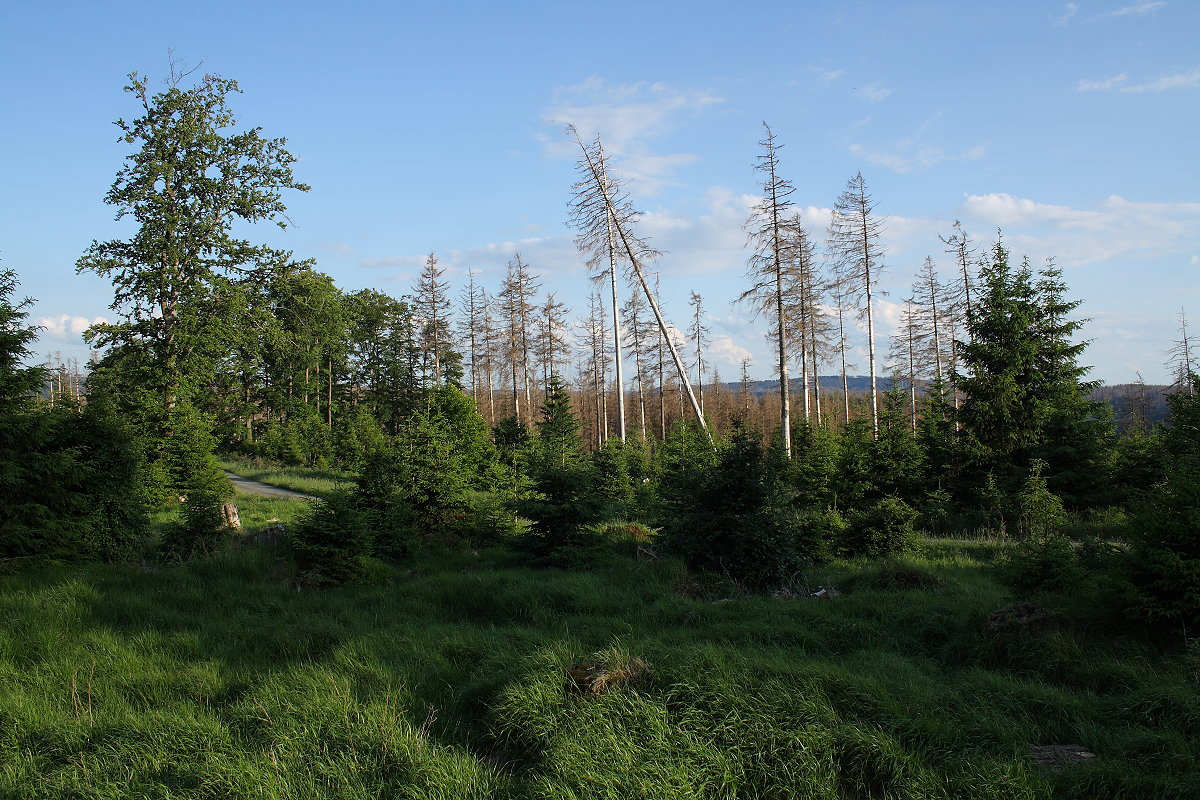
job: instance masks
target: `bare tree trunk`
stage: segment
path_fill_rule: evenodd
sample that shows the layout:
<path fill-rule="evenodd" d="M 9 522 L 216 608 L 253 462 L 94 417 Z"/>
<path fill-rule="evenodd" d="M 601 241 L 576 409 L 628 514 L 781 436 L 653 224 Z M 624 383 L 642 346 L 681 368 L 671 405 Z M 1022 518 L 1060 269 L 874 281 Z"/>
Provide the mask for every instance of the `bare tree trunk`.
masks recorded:
<path fill-rule="evenodd" d="M 609 258 L 609 275 L 611 292 L 613 331 L 613 347 L 617 392 L 618 437 L 623 444 L 626 440 L 626 426 L 624 392 L 624 381 L 618 294 L 616 272 L 616 254 L 613 227 L 613 214 L 611 208 L 606 208 L 607 246 Z M 610 194 L 610 190 L 605 161 L 602 157 L 600 161 L 601 178 L 603 185 L 603 192 L 606 199 Z"/>

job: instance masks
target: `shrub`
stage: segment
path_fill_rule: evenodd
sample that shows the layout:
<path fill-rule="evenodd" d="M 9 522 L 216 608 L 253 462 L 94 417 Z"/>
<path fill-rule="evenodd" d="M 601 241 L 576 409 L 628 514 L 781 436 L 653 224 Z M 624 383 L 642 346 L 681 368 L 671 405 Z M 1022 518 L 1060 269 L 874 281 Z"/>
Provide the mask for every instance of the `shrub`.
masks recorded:
<path fill-rule="evenodd" d="M 665 528 L 668 547 L 685 558 L 691 566 L 721 572 L 736 580 L 760 587 L 788 579 L 821 554 L 811 532 L 818 528 L 802 526 L 802 515 L 791 506 L 788 489 L 768 464 L 758 437 L 738 428 L 728 443 L 721 446 L 711 467 L 707 459 L 684 459 L 673 464 L 664 480 L 664 499 L 668 513 Z"/>
<path fill-rule="evenodd" d="M 947 584 L 945 580 L 929 571 L 909 562 L 896 559 L 886 559 L 868 569 L 855 574 L 843 582 L 843 588 L 849 590 L 863 588 L 891 591 L 904 590 L 931 590 L 945 588 Z"/>
<path fill-rule="evenodd" d="M 359 508 L 354 497 L 344 493 L 335 493 L 322 502 L 315 503 L 306 516 L 299 521 L 291 536 L 297 570 L 302 577 L 317 585 L 337 585 L 363 582 L 371 569 L 373 542 L 372 520 L 368 514 Z"/>
<path fill-rule="evenodd" d="M 1008 546 L 1000 562 L 1001 573 L 1009 584 L 1021 592 L 1062 590 L 1077 587 L 1083 580 L 1085 575 L 1074 544 L 1063 534 L 1056 532 L 1032 534 Z"/>
<path fill-rule="evenodd" d="M 553 550 L 545 554 L 542 560 L 545 564 L 566 568 L 586 569 L 611 563 L 616 555 L 634 556 L 637 552 L 637 548 L 647 545 L 655 538 L 655 532 L 641 524 L 619 521 L 606 521 L 576 526 L 564 537 Z"/>
<path fill-rule="evenodd" d="M 1026 537 L 1032 536 L 1044 538 L 1060 532 L 1068 520 L 1061 498 L 1050 492 L 1043 474 L 1047 464 L 1043 461 L 1035 460 L 1032 465 L 1030 473 L 1017 499 L 1016 506 L 1017 530 L 1019 536 Z"/>
<path fill-rule="evenodd" d="M 189 405 L 181 403 L 169 418 L 170 434 L 163 442 L 164 460 L 170 467 L 171 486 L 178 492 L 184 505 L 181 521 L 169 527 L 164 533 L 159 547 L 167 558 L 185 560 L 214 553 L 226 543 L 229 533 L 224 527 L 221 512 L 221 504 L 233 494 L 232 485 L 221 469 L 213 453 L 214 440 L 210 432 L 212 422 Z"/>
<path fill-rule="evenodd" d="M 898 554 L 910 549 L 915 543 L 914 523 L 918 513 L 901 499 L 889 497 L 868 504 L 847 514 L 847 526 L 834 546 L 840 556 L 878 558 Z"/>
<path fill-rule="evenodd" d="M 407 471 L 395 451 L 390 448 L 380 448 L 367 456 L 353 491 L 352 505 L 363 514 L 375 532 L 373 545 L 376 550 L 393 558 L 407 557 L 414 549 L 419 538 L 416 514 L 401 486 Z"/>
<path fill-rule="evenodd" d="M 941 488 L 927 491 L 919 501 L 919 523 L 922 529 L 931 534 L 941 534 L 950 529 L 949 521 L 953 505 L 953 496 Z"/>
<path fill-rule="evenodd" d="M 1200 534 L 1200 456 L 1188 456 L 1173 464 L 1167 477 L 1131 515 L 1130 575 L 1132 582 L 1131 610 L 1136 617 L 1192 630 L 1200 629 Z"/>
<path fill-rule="evenodd" d="M 836 509 L 827 507 L 803 509 L 797 513 L 798 535 L 805 548 L 819 558 L 827 554 L 846 533 L 848 526 L 846 520 Z"/>
<path fill-rule="evenodd" d="M 63 404 L 56 408 L 9 414 L 0 429 L 0 493 L 5 513 L 0 521 L 0 558 L 37 556 L 58 559 L 91 559 L 116 560 L 130 557 L 136 547 L 143 545 L 148 529 L 149 495 L 141 443 L 101 397 L 79 409 Z"/>
<path fill-rule="evenodd" d="M 461 535 L 465 538 L 478 543 L 496 543 L 514 539 L 526 534 L 531 521 L 517 516 L 503 497 L 493 493 L 479 492 L 473 498 Z"/>

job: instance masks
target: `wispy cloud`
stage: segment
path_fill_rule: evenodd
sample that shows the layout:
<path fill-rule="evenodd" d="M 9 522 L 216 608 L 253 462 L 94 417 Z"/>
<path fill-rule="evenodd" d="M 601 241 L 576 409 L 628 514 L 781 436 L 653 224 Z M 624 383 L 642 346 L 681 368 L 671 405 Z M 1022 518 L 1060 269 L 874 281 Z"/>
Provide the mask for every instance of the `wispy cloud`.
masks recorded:
<path fill-rule="evenodd" d="M 919 135 L 882 148 L 878 148 L 856 143 L 849 145 L 848 149 L 851 154 L 867 162 L 884 166 L 898 173 L 906 173 L 929 168 L 948 162 L 961 162 L 977 160 L 986 154 L 987 148 L 985 144 L 980 144 L 959 152 L 948 151 L 939 146 L 924 143 Z"/>
<path fill-rule="evenodd" d="M 869 163 L 881 165 L 898 173 L 907 173 L 936 166 L 943 163 L 972 161 L 983 157 L 987 152 L 987 143 L 981 143 L 960 151 L 951 151 L 929 141 L 928 133 L 935 128 L 943 114 L 937 112 L 925 120 L 906 138 L 891 143 L 868 144 L 858 142 L 847 144 L 847 149 L 852 155 Z"/>
<path fill-rule="evenodd" d="M 1076 91 L 1116 91 L 1128 93 L 1161 92 L 1179 89 L 1191 89 L 1200 88 L 1200 67 L 1186 72 L 1163 76 L 1143 83 L 1131 83 L 1127 73 L 1122 73 L 1107 79 L 1095 80 L 1085 79 L 1078 82 Z"/>
<path fill-rule="evenodd" d="M 681 119 L 693 115 L 722 102 L 722 98 L 703 90 L 681 89 L 659 82 L 641 82 L 630 84 L 614 84 L 595 76 L 579 84 L 556 88 L 549 108 L 542 114 L 543 122 L 560 130 L 543 137 L 548 155 L 556 157 L 575 157 L 575 145 L 564 138 L 560 129 L 568 123 L 574 124 L 584 138 L 600 135 L 608 152 L 617 157 L 619 170 L 634 183 L 630 189 L 642 195 L 654 195 L 672 182 L 672 175 L 681 167 L 696 160 L 696 155 L 685 153 L 660 153 L 651 148 L 652 142 L 675 127 Z"/>
<path fill-rule="evenodd" d="M 883 101 L 894 93 L 894 89 L 882 86 L 876 83 L 870 83 L 854 90 L 858 96 L 872 103 Z"/>
<path fill-rule="evenodd" d="M 38 333 L 40 337 L 64 341 L 78 341 L 86 330 L 94 324 L 106 324 L 110 321 L 102 317 L 96 317 L 90 320 L 84 317 L 62 313 L 56 316 L 44 316 L 36 319 L 36 324 L 44 329 Z"/>
<path fill-rule="evenodd" d="M 1079 8 L 1077 4 L 1072 2 L 1068 2 L 1065 7 L 1064 12 L 1061 16 L 1057 18 L 1055 24 L 1059 26 L 1065 26 L 1071 22 L 1078 14 Z"/>
<path fill-rule="evenodd" d="M 1128 76 L 1125 72 L 1109 78 L 1097 80 L 1087 79 L 1080 80 L 1077 85 L 1077 91 L 1108 91 L 1120 88 L 1128 82 Z"/>
<path fill-rule="evenodd" d="M 830 85 L 845 75 L 847 70 L 840 68 L 829 70 L 818 70 L 818 76 L 821 83 L 826 86 Z"/>
<path fill-rule="evenodd" d="M 1142 0 L 1141 2 L 1137 2 L 1100 15 L 1103 17 L 1115 17 L 1140 16 L 1157 10 L 1168 5 L 1164 0 Z"/>

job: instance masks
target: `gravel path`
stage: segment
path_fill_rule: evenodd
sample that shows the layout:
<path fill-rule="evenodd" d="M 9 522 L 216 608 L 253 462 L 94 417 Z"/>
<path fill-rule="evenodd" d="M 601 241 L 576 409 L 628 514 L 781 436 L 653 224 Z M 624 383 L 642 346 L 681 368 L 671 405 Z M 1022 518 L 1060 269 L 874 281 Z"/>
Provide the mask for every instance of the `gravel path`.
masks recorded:
<path fill-rule="evenodd" d="M 316 500 L 314 496 L 275 486 L 254 481 L 225 470 L 225 474 L 232 482 L 237 490 L 244 493 L 266 497 Z"/>

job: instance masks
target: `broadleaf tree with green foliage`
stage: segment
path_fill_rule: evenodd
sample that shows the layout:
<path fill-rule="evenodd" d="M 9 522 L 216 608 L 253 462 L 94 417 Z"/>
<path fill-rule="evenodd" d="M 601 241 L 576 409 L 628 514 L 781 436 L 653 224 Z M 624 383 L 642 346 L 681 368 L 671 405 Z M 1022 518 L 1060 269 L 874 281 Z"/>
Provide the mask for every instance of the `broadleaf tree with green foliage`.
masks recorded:
<path fill-rule="evenodd" d="M 94 344 L 112 348 L 105 360 L 108 367 L 137 365 L 136 376 L 114 369 L 112 388 L 121 389 L 149 430 L 166 440 L 173 436 L 175 411 L 195 402 L 197 393 L 211 383 L 213 367 L 229 337 L 225 311 L 237 290 L 236 277 L 290 260 L 290 253 L 251 243 L 235 235 L 235 225 L 267 221 L 286 227 L 288 220 L 282 197 L 284 190 L 308 190 L 293 177 L 294 156 L 285 149 L 285 139 L 263 137 L 257 127 L 239 132 L 228 98 L 239 90 L 236 81 L 209 74 L 190 87 L 184 85 L 187 76 L 174 62 L 165 90 L 153 92 L 147 80 L 134 71 L 125 90 L 139 102 L 140 114 L 132 120 L 117 119 L 122 142 L 133 146 L 104 200 L 117 208 L 117 220 L 132 218 L 137 228 L 129 238 L 92 243 L 75 268 L 111 278 L 116 289 L 112 307 L 122 318 L 118 323 L 93 326 L 88 335 Z M 136 363 L 126 359 L 129 348 L 137 354 Z"/>

